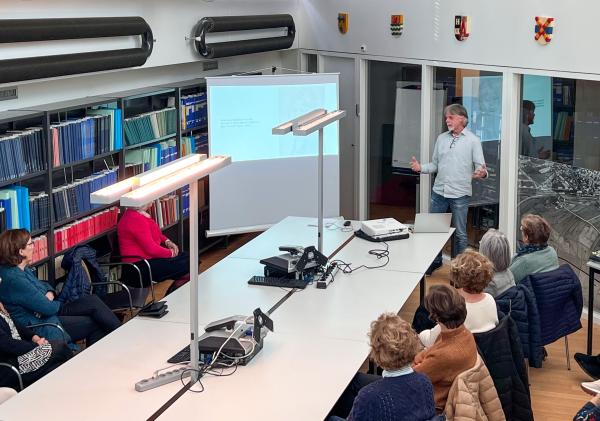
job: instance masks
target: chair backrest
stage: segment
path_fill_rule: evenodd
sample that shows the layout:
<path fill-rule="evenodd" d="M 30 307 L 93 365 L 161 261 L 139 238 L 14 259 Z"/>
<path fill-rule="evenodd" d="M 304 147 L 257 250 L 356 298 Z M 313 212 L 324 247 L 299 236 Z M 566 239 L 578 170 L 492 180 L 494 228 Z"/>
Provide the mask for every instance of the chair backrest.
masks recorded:
<path fill-rule="evenodd" d="M 107 234 L 107 238 L 111 252 L 111 256 L 116 256 L 120 255 L 120 251 L 118 238 L 118 234 L 116 230 L 113 230 Z"/>
<path fill-rule="evenodd" d="M 581 318 L 583 303 L 582 289 L 579 279 L 568 264 L 564 264 L 556 270 L 533 274 L 524 279 L 523 283 L 529 287 L 535 296 L 540 319 L 540 325 L 542 345 L 551 343 L 562 337 L 581 329 Z"/>

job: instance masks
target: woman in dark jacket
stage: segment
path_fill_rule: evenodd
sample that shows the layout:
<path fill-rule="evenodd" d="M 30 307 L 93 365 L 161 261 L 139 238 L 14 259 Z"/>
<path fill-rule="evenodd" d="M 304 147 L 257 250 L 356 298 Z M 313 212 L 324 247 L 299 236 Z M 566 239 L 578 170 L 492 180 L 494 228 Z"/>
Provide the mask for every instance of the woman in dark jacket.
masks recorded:
<path fill-rule="evenodd" d="M 24 326 L 47 322 L 62 325 L 70 336 L 65 341 L 86 339 L 86 346 L 90 345 L 120 326 L 119 320 L 105 304 L 95 295 L 86 295 L 68 303 L 61 303 L 55 300 L 55 293 L 53 289 L 48 283 L 38 280 L 28 266 L 32 261 L 33 245 L 29 232 L 23 228 L 4 231 L 0 236 L 0 290 L 0 299 L 4 304 L 15 321 Z M 48 339 L 63 340 L 62 335 L 55 329 L 45 327 L 35 328 L 37 332 Z"/>
<path fill-rule="evenodd" d="M 22 378 L 25 387 L 51 371 L 72 357 L 72 352 L 64 342 L 50 341 L 37 335 L 33 331 L 14 322 L 2 304 L 0 302 L 0 361 L 8 363 L 17 368 Z M 0 385 L 14 387 L 18 382 L 15 374 L 3 367 L 0 373 Z"/>

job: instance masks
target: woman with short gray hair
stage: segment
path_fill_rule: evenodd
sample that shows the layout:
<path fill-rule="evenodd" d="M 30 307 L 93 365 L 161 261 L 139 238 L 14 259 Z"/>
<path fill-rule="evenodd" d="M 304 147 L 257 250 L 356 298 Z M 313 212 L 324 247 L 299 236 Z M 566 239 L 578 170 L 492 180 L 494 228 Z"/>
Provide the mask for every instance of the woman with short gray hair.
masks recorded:
<path fill-rule="evenodd" d="M 501 294 L 513 286 L 515 286 L 515 282 L 513 274 L 508 268 L 511 263 L 511 255 L 510 246 L 507 237 L 501 232 L 495 229 L 489 229 L 484 235 L 480 242 L 479 252 L 488 258 L 494 266 L 495 273 L 492 280 L 487 286 L 484 291 L 495 297 Z"/>

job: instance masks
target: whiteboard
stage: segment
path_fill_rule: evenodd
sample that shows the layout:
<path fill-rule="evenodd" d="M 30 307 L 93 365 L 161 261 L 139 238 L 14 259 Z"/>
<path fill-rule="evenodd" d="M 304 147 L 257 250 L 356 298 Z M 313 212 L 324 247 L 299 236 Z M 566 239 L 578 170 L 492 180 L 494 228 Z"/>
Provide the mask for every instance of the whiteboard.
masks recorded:
<path fill-rule="evenodd" d="M 396 91 L 395 117 L 393 143 L 392 160 L 392 167 L 399 168 L 410 168 L 411 157 L 414 156 L 420 161 L 421 115 L 421 94 L 420 83 L 402 81 L 398 81 Z M 435 116 L 433 124 L 433 132 L 435 136 L 441 132 L 443 120 L 443 111 L 446 95 L 446 91 L 442 89 L 436 89 L 433 92 L 434 98 L 433 105 L 434 109 L 432 113 Z"/>

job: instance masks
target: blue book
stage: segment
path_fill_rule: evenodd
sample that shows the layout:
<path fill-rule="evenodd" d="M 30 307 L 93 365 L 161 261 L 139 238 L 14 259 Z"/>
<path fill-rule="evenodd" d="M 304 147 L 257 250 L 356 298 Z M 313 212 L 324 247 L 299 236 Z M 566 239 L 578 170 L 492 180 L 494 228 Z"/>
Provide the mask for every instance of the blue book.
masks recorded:
<path fill-rule="evenodd" d="M 29 188 L 22 186 L 12 186 L 8 188 L 16 192 L 17 202 L 17 209 L 19 216 L 19 228 L 24 228 L 31 232 L 31 223 L 29 203 Z"/>
<path fill-rule="evenodd" d="M 115 131 L 114 136 L 114 149 L 116 150 L 121 149 L 123 145 L 122 132 L 122 109 L 115 109 L 114 128 Z"/>
<path fill-rule="evenodd" d="M 0 199 L 0 207 L 4 208 L 5 209 L 6 221 L 6 227 L 7 229 L 11 229 L 13 228 L 12 223 L 12 214 L 11 199 L 7 198 L 5 199 Z M 0 194 L 1 196 L 1 191 Z"/>

